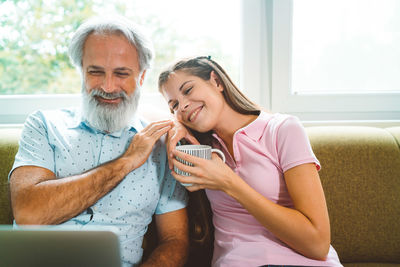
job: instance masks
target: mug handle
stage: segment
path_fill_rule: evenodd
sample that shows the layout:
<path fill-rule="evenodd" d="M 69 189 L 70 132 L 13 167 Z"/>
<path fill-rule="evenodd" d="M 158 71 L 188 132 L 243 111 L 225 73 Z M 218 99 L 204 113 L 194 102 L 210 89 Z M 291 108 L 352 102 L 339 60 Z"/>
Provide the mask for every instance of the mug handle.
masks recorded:
<path fill-rule="evenodd" d="M 225 164 L 225 156 L 224 154 L 221 150 L 217 149 L 213 149 L 215 148 L 211 149 L 212 154 L 214 152 L 218 154 L 219 154 L 219 155 L 222 159 Z"/>

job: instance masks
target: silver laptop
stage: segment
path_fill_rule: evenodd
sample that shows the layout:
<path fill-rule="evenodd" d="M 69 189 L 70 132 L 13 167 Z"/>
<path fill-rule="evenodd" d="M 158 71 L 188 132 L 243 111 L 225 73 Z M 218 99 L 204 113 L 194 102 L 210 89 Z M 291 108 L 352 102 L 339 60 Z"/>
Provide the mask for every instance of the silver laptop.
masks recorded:
<path fill-rule="evenodd" d="M 119 240 L 116 233 L 109 229 L 95 228 L 91 229 L 79 230 L 70 228 L 52 227 L 27 227 L 14 229 L 10 226 L 2 226 L 0 229 L 0 266 L 3 267 L 85 267 L 121 267 Z"/>

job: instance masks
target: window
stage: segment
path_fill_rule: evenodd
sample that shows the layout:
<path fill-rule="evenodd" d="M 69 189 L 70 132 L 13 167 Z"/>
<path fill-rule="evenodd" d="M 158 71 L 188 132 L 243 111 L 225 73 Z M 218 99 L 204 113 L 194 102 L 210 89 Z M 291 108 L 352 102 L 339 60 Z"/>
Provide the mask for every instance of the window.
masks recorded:
<path fill-rule="evenodd" d="M 291 88 L 293 93 L 365 93 L 400 92 L 400 16 L 400 2 L 395 0 L 374 1 L 346 0 L 325 1 L 313 0 L 293 1 L 292 38 L 292 75 Z"/>
<path fill-rule="evenodd" d="M 244 26 L 247 30 L 247 50 L 252 50 L 246 66 L 242 66 L 244 70 L 244 79 L 252 78 L 251 86 L 246 85 L 254 99 L 259 99 L 260 104 L 275 112 L 289 113 L 299 116 L 303 121 L 314 120 L 400 120 L 400 19 L 397 15 L 400 11 L 400 2 L 393 0 L 371 0 L 367 1 L 357 0 L 303 0 L 299 1 L 285 0 L 257 1 L 244 12 Z"/>
<path fill-rule="evenodd" d="M 241 0 L 167 1 L 157 0 L 139 1 L 107 0 L 43 1 L 15 1 L 7 0 L 0 2 L 0 123 L 22 123 L 27 114 L 38 108 L 58 108 L 62 106 L 75 105 L 80 101 L 78 93 L 80 87 L 78 74 L 73 70 L 65 53 L 70 35 L 84 18 L 97 14 L 120 13 L 143 25 L 149 32 L 155 44 L 156 56 L 154 67 L 147 77 L 141 103 L 166 105 L 159 94 L 155 93 L 157 75 L 166 63 L 183 56 L 194 55 L 210 55 L 222 64 L 246 95 L 268 110 L 296 115 L 303 121 L 385 121 L 400 123 L 400 54 L 400 3 L 396 0 Z"/>
<path fill-rule="evenodd" d="M 142 25 L 151 37 L 155 47 L 156 57 L 152 69 L 148 71 L 143 90 L 142 103 L 156 103 L 160 106 L 166 105 L 157 91 L 157 79 L 162 67 L 178 58 L 187 56 L 210 55 L 224 66 L 235 82 L 239 83 L 240 29 L 240 0 L 200 1 L 159 0 L 135 1 L 113 0 L 77 0 L 73 1 L 39 0 L 25 0 L 15 1 L 7 0 L 0 2 L 0 123 L 22 123 L 30 112 L 36 109 L 57 108 L 79 104 L 81 87 L 79 75 L 70 63 L 67 53 L 68 44 L 73 33 L 83 20 L 91 16 L 114 13 L 121 14 Z"/>

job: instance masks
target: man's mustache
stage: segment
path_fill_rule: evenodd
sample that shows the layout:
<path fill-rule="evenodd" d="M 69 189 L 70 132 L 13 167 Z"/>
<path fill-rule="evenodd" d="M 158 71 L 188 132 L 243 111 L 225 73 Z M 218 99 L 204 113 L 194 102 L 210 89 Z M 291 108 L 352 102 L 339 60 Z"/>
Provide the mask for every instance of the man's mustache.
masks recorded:
<path fill-rule="evenodd" d="M 115 93 L 108 93 L 103 90 L 104 89 L 98 88 L 94 88 L 96 89 L 92 89 L 89 95 L 90 97 L 94 97 L 97 96 L 101 97 L 105 99 L 109 99 L 122 98 L 124 101 L 127 100 L 128 97 L 126 93 L 123 91 Z"/>

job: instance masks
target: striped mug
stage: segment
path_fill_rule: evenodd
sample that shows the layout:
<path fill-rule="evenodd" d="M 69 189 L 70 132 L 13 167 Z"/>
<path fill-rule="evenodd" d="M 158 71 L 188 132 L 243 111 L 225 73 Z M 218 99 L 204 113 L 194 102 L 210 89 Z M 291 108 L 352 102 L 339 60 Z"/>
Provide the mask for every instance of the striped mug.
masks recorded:
<path fill-rule="evenodd" d="M 176 147 L 176 149 L 180 151 L 197 157 L 206 159 L 211 160 L 211 154 L 214 152 L 218 154 L 222 159 L 224 163 L 225 161 L 225 156 L 221 150 L 212 148 L 211 146 L 207 145 L 181 145 Z M 177 174 L 185 176 L 190 176 L 190 173 L 185 172 L 180 170 L 175 166 L 174 165 L 174 170 Z M 177 156 L 177 160 L 182 163 L 186 165 L 192 166 L 194 165 L 182 159 L 178 157 Z M 182 185 L 186 186 L 190 186 L 193 184 L 182 184 Z"/>

